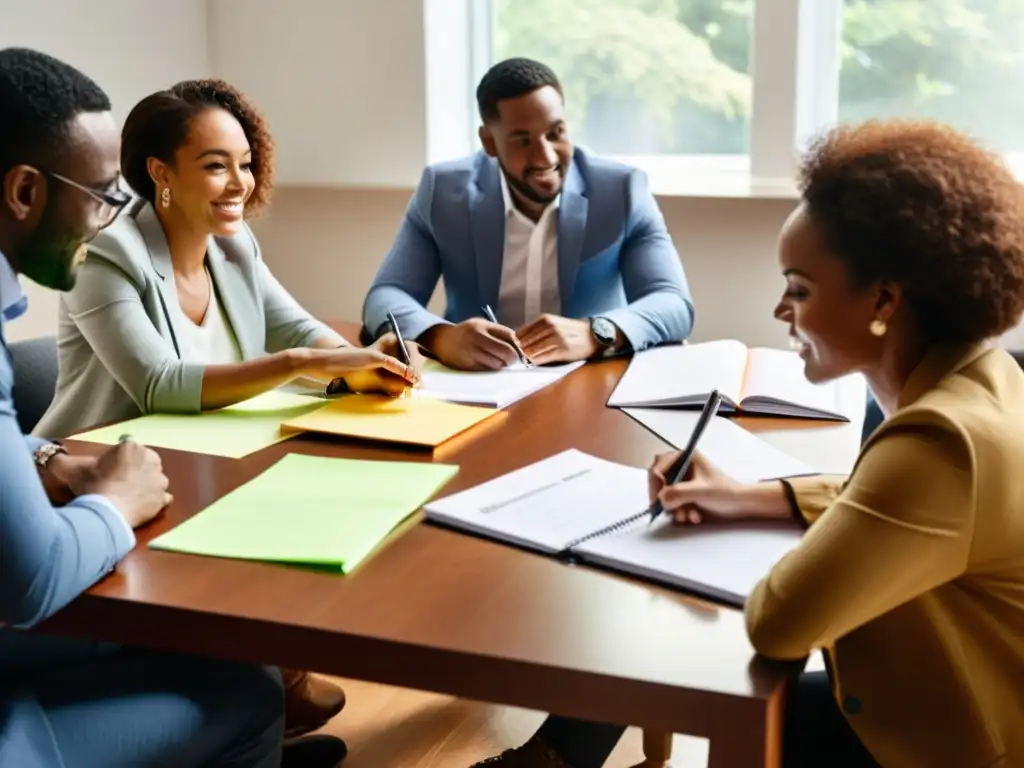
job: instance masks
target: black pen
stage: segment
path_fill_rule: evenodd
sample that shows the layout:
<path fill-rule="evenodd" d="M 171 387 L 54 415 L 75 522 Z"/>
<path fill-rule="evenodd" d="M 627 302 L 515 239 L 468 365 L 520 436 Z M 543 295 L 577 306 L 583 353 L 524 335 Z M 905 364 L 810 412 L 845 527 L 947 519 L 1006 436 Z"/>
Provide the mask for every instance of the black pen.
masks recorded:
<path fill-rule="evenodd" d="M 524 352 L 520 347 L 518 343 L 514 343 L 514 348 L 521 364 L 528 367 L 532 366 L 533 364 L 526 356 Z M 486 318 L 491 322 L 500 326 L 490 306 L 488 305 L 483 305 L 480 310 Z"/>
<path fill-rule="evenodd" d="M 718 390 L 712 390 L 706 402 L 696 425 L 685 448 L 677 459 L 668 469 L 665 473 L 666 485 L 675 484 L 683 480 L 690 465 L 698 443 L 708 425 L 715 416 L 722 401 L 722 397 Z M 657 516 L 662 513 L 664 509 L 659 499 L 655 500 L 648 509 L 650 516 L 649 524 L 653 523 Z"/>
<path fill-rule="evenodd" d="M 387 314 L 387 319 L 390 325 L 392 331 L 395 335 L 397 339 L 400 356 L 401 361 L 406 365 L 411 365 L 411 358 L 410 354 L 393 313 L 389 311 Z"/>

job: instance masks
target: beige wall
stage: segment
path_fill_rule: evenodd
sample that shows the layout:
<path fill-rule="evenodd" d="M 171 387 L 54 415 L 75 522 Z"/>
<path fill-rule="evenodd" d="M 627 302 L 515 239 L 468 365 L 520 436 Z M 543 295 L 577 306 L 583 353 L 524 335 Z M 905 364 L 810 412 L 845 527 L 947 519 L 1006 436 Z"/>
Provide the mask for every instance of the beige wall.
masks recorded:
<path fill-rule="evenodd" d="M 358 319 L 363 297 L 379 262 L 389 246 L 410 194 L 406 191 L 311 188 L 279 188 L 269 213 L 254 223 L 267 262 L 280 281 L 313 313 L 326 319 Z M 660 203 L 670 231 L 681 254 L 698 310 L 694 340 L 727 337 L 737 338 L 749 344 L 786 345 L 785 329 L 770 316 L 782 284 L 775 262 L 775 235 L 794 204 L 786 200 L 661 198 Z M 10 338 L 24 338 L 53 332 L 56 316 L 56 296 L 30 285 L 30 310 L 27 317 L 7 327 Z"/>

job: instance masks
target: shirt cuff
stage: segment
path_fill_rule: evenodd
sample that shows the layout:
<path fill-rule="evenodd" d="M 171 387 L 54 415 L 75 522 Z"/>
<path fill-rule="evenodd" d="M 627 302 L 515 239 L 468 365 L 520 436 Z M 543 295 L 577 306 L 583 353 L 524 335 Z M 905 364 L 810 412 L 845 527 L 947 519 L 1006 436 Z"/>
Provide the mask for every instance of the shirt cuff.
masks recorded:
<path fill-rule="evenodd" d="M 131 550 L 136 545 L 136 538 L 132 529 L 125 518 L 110 500 L 100 494 L 88 494 L 76 497 L 75 502 L 90 503 L 95 508 L 100 508 L 108 517 L 116 520 L 115 527 L 119 526 L 119 531 L 115 531 L 117 540 L 117 546 L 122 556 Z"/>
<path fill-rule="evenodd" d="M 783 490 L 790 507 L 790 513 L 794 520 L 805 530 L 809 528 L 808 522 L 801 512 L 793 487 L 786 479 L 780 479 Z"/>

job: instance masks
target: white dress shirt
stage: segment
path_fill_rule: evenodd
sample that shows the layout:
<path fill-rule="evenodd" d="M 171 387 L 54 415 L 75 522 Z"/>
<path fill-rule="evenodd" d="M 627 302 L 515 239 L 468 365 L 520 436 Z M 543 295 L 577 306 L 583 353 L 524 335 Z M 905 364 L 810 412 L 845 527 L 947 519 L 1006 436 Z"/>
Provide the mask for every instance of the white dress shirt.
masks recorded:
<path fill-rule="evenodd" d="M 545 313 L 560 314 L 561 310 L 558 276 L 557 226 L 559 197 L 548 205 L 536 223 L 516 208 L 504 173 L 500 173 L 506 217 L 506 225 L 497 317 L 502 324 L 515 329 Z"/>
<path fill-rule="evenodd" d="M 183 325 L 183 337 L 181 347 L 181 359 L 185 362 L 197 363 L 206 365 L 229 364 L 239 362 L 242 358 L 241 351 L 233 331 L 227 319 L 222 305 L 219 301 L 211 278 L 207 270 L 206 275 L 210 285 L 210 301 L 201 323 L 197 325 L 188 320 Z"/>

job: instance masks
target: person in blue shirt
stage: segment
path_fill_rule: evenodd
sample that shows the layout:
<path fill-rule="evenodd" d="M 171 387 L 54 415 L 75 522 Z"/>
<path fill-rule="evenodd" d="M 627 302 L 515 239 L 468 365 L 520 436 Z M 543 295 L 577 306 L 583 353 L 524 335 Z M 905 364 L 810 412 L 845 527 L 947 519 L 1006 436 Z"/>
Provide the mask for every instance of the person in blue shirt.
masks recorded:
<path fill-rule="evenodd" d="M 344 742 L 326 737 L 308 737 L 283 746 L 284 696 L 279 670 L 245 664 L 158 653 L 37 633 L 31 630 L 109 573 L 135 545 L 134 529 L 152 519 L 172 500 L 158 454 L 128 440 L 96 457 L 72 457 L 56 444 L 21 434 L 13 404 L 13 371 L 2 327 L 25 312 L 27 302 L 16 277 L 21 273 L 43 286 L 63 291 L 71 289 L 88 240 L 109 223 L 131 198 L 119 188 L 119 135 L 106 94 L 80 71 L 41 52 L 9 47 L 0 51 L 0 457 L 0 716 L 0 765 L 21 768 L 146 768 L 160 766 L 214 766 L 236 768 L 290 766 L 335 767 L 344 756 Z"/>
<path fill-rule="evenodd" d="M 466 158 L 427 167 L 409 204 L 392 247 L 377 273 L 363 307 L 364 338 L 376 338 L 387 330 L 387 312 L 392 311 L 405 337 L 419 342 L 445 364 L 458 369 L 481 370 L 500 368 L 517 360 L 517 343 L 536 364 L 570 362 L 641 350 L 657 344 L 682 341 L 690 335 L 694 318 L 693 304 L 680 259 L 646 179 L 640 170 L 603 158 L 572 144 L 560 81 L 546 65 L 518 57 L 498 63 L 484 75 L 477 90 L 482 151 Z M 445 286 L 446 308 L 443 318 L 425 308 L 441 277 Z"/>

